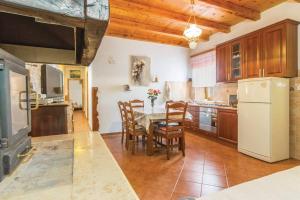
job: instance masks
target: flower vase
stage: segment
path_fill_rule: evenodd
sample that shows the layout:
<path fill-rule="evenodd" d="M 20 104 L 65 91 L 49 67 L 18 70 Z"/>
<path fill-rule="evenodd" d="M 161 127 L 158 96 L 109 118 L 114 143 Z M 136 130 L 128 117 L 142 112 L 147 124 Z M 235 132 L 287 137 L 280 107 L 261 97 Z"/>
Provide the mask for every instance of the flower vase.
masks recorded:
<path fill-rule="evenodd" d="M 153 110 L 154 107 L 155 99 L 153 97 L 151 100 L 151 106 Z"/>

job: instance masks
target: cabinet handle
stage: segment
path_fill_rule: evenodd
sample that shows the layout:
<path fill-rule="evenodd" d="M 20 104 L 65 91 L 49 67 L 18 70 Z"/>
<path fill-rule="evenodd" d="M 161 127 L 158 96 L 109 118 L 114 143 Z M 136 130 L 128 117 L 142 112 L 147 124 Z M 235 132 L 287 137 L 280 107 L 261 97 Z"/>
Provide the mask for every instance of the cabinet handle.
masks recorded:
<path fill-rule="evenodd" d="M 261 68 L 259 68 L 259 77 L 261 77 Z"/>
<path fill-rule="evenodd" d="M 265 71 L 266 70 L 262 69 L 263 73 L 263 77 L 265 77 Z"/>

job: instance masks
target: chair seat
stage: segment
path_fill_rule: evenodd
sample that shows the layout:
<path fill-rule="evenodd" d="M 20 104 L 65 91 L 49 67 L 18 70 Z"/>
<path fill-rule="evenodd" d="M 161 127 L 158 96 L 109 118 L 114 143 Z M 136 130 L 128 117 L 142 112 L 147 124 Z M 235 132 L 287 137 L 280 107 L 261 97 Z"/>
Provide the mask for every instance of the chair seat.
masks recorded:
<path fill-rule="evenodd" d="M 159 122 L 158 126 L 162 126 L 160 127 L 165 126 L 166 126 L 166 122 L 164 121 L 160 122 Z M 179 124 L 180 123 L 172 122 L 174 123 L 170 123 L 167 125 L 172 126 L 178 126 Z"/>
<path fill-rule="evenodd" d="M 167 127 L 159 127 L 159 128 L 154 131 L 154 132 L 159 134 L 162 135 L 167 135 Z M 182 134 L 182 131 L 180 130 L 176 130 L 172 131 L 168 131 L 168 135 L 170 136 L 172 135 L 176 136 L 174 135 Z"/>

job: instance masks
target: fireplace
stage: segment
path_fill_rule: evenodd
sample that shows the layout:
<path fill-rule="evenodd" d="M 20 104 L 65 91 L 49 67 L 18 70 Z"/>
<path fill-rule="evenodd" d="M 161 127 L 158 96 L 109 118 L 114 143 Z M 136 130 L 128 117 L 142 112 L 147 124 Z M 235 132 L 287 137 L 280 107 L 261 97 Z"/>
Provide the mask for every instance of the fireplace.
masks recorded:
<path fill-rule="evenodd" d="M 31 129 L 31 122 L 30 118 L 31 114 L 30 107 L 30 92 L 29 73 L 27 69 L 25 69 L 25 63 L 17 58 L 0 49 L 0 125 L 0 179 L 1 181 L 6 174 L 10 174 L 15 169 L 22 159 L 24 155 L 31 147 L 31 139 L 28 135 Z"/>

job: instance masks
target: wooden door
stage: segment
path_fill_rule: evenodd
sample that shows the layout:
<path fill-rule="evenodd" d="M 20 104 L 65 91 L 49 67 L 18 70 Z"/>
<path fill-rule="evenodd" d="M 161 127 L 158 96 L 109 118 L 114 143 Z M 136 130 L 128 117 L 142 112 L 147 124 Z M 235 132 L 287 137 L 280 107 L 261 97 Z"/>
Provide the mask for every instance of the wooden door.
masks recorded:
<path fill-rule="evenodd" d="M 230 142 L 237 143 L 238 131 L 238 121 L 237 112 L 234 110 L 218 110 L 218 136 L 219 138 Z"/>
<path fill-rule="evenodd" d="M 230 55 L 229 60 L 230 58 L 230 63 L 228 71 L 228 80 L 231 81 L 236 81 L 244 77 L 242 72 L 243 66 L 243 40 L 237 40 L 230 43 Z"/>
<path fill-rule="evenodd" d="M 228 79 L 228 70 L 229 64 L 230 50 L 230 46 L 228 45 L 224 45 L 217 47 L 216 52 L 216 74 L 217 82 L 226 82 Z"/>
<path fill-rule="evenodd" d="M 244 77 L 247 78 L 256 78 L 262 76 L 261 56 L 261 40 L 260 33 L 256 32 L 244 38 Z"/>
<path fill-rule="evenodd" d="M 278 24 L 264 30 L 263 33 L 262 43 L 263 45 L 263 76 L 271 76 L 280 77 L 284 76 L 286 67 L 286 31 L 285 24 Z"/>

